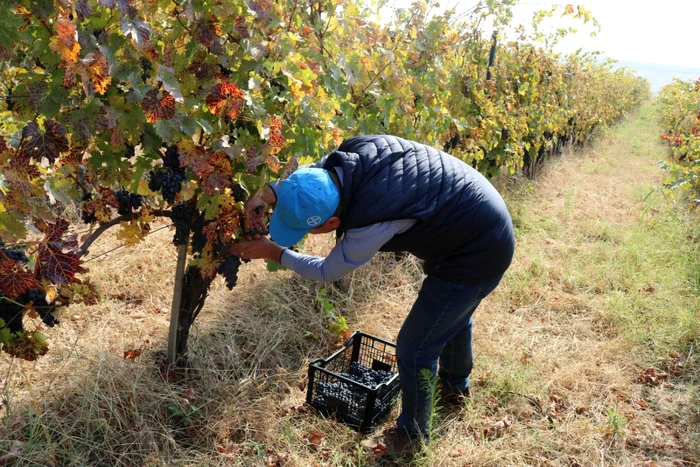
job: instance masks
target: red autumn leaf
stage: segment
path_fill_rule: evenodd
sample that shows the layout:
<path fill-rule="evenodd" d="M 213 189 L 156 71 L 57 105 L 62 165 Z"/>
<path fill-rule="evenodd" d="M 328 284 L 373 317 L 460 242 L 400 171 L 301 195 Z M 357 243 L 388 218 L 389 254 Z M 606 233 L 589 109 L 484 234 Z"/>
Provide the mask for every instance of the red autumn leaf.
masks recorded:
<path fill-rule="evenodd" d="M 69 222 L 64 219 L 59 219 L 54 223 L 38 220 L 40 221 L 35 222 L 35 226 L 43 233 L 45 234 L 47 242 L 54 242 L 60 239 L 67 230 L 69 226 Z"/>
<path fill-rule="evenodd" d="M 221 29 L 216 17 L 212 14 L 209 14 L 202 17 L 194 24 L 193 28 L 194 38 L 205 46 L 208 47 L 212 45 L 221 34 Z"/>
<path fill-rule="evenodd" d="M 195 173 L 199 178 L 208 171 L 208 165 L 207 160 L 210 155 L 210 151 L 203 147 L 194 145 L 191 141 L 184 140 L 178 143 L 178 153 L 181 166 L 182 166 Z"/>
<path fill-rule="evenodd" d="M 269 128 L 269 134 L 268 143 L 273 149 L 271 154 L 275 154 L 286 145 L 286 141 L 282 134 L 282 123 L 279 117 L 275 115 L 272 118 Z"/>
<path fill-rule="evenodd" d="M 9 355 L 29 361 L 35 361 L 40 356 L 45 355 L 48 351 L 48 345 L 40 333 L 36 332 L 26 333 L 21 337 L 17 337 L 13 338 L 9 346 L 4 349 Z"/>
<path fill-rule="evenodd" d="M 92 52 L 85 58 L 86 70 L 91 79 L 91 81 L 96 93 L 101 95 L 104 94 L 111 83 L 111 79 L 109 65 L 105 57 L 100 52 Z"/>
<path fill-rule="evenodd" d="M 298 169 L 299 165 L 297 158 L 293 154 L 287 161 L 284 166 L 282 173 L 280 174 L 280 178 L 283 179 L 287 178 L 289 175 Z"/>
<path fill-rule="evenodd" d="M 54 283 L 69 284 L 73 279 L 77 268 L 80 263 L 80 259 L 75 253 L 71 252 L 65 253 L 46 244 L 42 243 L 38 249 L 38 255 L 35 272 L 36 276 L 44 278 Z"/>
<path fill-rule="evenodd" d="M 38 161 L 46 157 L 51 164 L 59 157 L 60 153 L 67 151 L 69 148 L 69 142 L 66 135 L 66 130 L 61 124 L 51 120 L 44 121 L 45 132 L 42 132 L 36 122 L 31 122 L 26 125 L 22 132 L 23 141 L 20 150 L 19 158 L 26 159 L 33 158 Z"/>
<path fill-rule="evenodd" d="M 234 30 L 241 38 L 245 39 L 250 37 L 247 27 L 245 18 L 242 16 L 235 16 L 234 23 Z"/>
<path fill-rule="evenodd" d="M 0 288 L 6 295 L 17 297 L 36 287 L 36 282 L 32 272 L 25 271 L 23 266 L 16 261 L 5 259 L 0 262 Z"/>
<path fill-rule="evenodd" d="M 175 99 L 171 94 L 164 90 L 162 92 L 162 96 L 158 99 L 158 91 L 154 89 L 148 92 L 142 103 L 142 107 L 146 113 L 146 118 L 149 123 L 153 123 L 162 120 L 168 120 L 174 117 L 175 105 Z"/>
<path fill-rule="evenodd" d="M 239 89 L 237 85 L 233 83 L 221 83 L 214 86 L 207 97 L 206 102 L 212 113 L 217 115 L 221 114 L 233 119 L 237 118 L 243 108 L 245 101 L 244 102 L 245 93 Z"/>
<path fill-rule="evenodd" d="M 217 152 L 210 156 L 206 161 L 207 166 L 204 172 L 200 175 L 203 182 L 202 186 L 204 191 L 207 195 L 212 195 L 218 192 L 223 192 L 225 188 L 231 186 L 231 179 L 233 172 L 231 161 L 227 155 L 223 152 Z"/>
<path fill-rule="evenodd" d="M 63 61 L 77 64 L 81 48 L 78 42 L 78 37 L 76 27 L 66 16 L 60 16 L 56 23 L 56 27 L 57 35 L 52 37 L 50 42 L 52 50 L 58 54 Z"/>
<path fill-rule="evenodd" d="M 222 208 L 222 212 L 219 213 L 213 221 L 209 223 L 203 228 L 203 232 L 209 243 L 215 243 L 218 241 L 224 243 L 231 239 L 237 229 L 240 225 L 240 211 L 233 206 L 227 205 Z"/>
<path fill-rule="evenodd" d="M 197 80 L 203 81 L 207 81 L 215 76 L 215 71 L 214 67 L 210 63 L 199 60 L 193 60 L 187 68 L 187 72 L 194 75 Z"/>
<path fill-rule="evenodd" d="M 141 350 L 137 349 L 131 349 L 129 350 L 124 352 L 124 357 L 125 359 L 134 360 L 141 355 Z"/>

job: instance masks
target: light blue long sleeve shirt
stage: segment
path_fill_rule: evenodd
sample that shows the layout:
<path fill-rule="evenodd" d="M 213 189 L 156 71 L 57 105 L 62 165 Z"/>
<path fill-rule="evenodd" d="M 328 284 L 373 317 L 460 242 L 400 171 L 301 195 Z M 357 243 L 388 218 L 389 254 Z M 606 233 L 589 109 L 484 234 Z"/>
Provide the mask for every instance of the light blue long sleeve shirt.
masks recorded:
<path fill-rule="evenodd" d="M 328 282 L 336 281 L 369 261 L 379 250 L 386 243 L 395 235 L 404 233 L 417 222 L 413 219 L 407 219 L 374 224 L 366 227 L 348 230 L 340 241 L 325 258 L 301 254 L 288 249 L 283 252 L 281 258 L 282 265 L 302 276 L 315 281 Z"/>
<path fill-rule="evenodd" d="M 405 232 L 417 222 L 413 219 L 405 219 L 374 224 L 360 228 L 348 230 L 340 241 L 325 258 L 302 254 L 288 249 L 283 252 L 281 258 L 282 265 L 302 276 L 311 280 L 326 282 L 336 281 L 367 262 L 394 236 Z M 342 185 L 343 177 L 342 168 L 336 167 L 335 169 Z M 277 195 L 279 179 L 269 185 Z M 311 165 L 311 167 L 321 168 L 325 158 Z"/>

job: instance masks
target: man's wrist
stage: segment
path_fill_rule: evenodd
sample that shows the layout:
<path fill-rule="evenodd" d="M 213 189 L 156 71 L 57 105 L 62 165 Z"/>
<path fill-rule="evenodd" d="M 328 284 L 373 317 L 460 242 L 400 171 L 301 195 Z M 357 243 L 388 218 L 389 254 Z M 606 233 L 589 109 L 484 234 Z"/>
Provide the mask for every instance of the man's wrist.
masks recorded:
<path fill-rule="evenodd" d="M 268 186 L 261 196 L 262 200 L 269 205 L 276 204 L 277 200 L 277 196 L 275 190 L 270 186 Z"/>
<path fill-rule="evenodd" d="M 275 243 L 272 243 L 269 251 L 268 258 L 269 259 L 280 264 L 281 264 L 281 258 L 283 253 L 286 248 L 280 246 Z"/>

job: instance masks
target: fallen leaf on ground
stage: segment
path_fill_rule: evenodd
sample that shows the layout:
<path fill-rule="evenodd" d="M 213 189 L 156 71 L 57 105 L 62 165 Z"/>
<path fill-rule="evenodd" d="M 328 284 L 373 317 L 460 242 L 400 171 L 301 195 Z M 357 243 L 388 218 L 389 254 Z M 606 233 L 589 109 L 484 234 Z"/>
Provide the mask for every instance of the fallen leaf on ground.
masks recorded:
<path fill-rule="evenodd" d="M 141 355 L 141 350 L 137 349 L 131 349 L 124 352 L 124 358 L 132 360 L 134 360 Z"/>
<path fill-rule="evenodd" d="M 374 459 L 379 459 L 388 455 L 388 449 L 381 435 L 378 435 L 363 441 L 360 444 L 365 448 L 372 452 Z"/>
<path fill-rule="evenodd" d="M 502 435 L 512 424 L 512 422 L 508 416 L 505 416 L 503 419 L 488 427 L 484 429 L 484 436 L 488 438 L 494 438 Z"/>
<path fill-rule="evenodd" d="M 640 376 L 639 379 L 642 384 L 657 386 L 664 380 L 668 378 L 668 374 L 661 372 L 657 372 L 654 368 L 650 368 L 640 372 Z"/>

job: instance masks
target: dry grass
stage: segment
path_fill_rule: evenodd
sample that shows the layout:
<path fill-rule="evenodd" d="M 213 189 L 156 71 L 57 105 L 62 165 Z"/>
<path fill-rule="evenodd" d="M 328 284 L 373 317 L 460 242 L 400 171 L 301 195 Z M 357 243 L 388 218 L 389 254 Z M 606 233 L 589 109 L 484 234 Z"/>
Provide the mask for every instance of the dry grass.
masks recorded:
<path fill-rule="evenodd" d="M 459 412 L 438 413 L 435 441 L 415 458 L 412 465 L 438 466 L 535 465 L 541 466 L 646 465 L 697 465 L 700 458 L 700 398 L 694 384 L 698 377 L 698 232 L 689 231 L 690 222 L 657 191 L 644 199 L 661 181 L 657 161 L 665 155 L 647 111 L 608 134 L 592 149 L 554 161 L 536 181 L 516 180 L 506 196 L 517 228 L 517 257 L 499 289 L 485 301 L 475 317 L 474 399 Z M 232 294 L 217 280 L 191 338 L 191 368 L 183 382 L 165 381 L 156 365 L 165 349 L 175 256 L 164 230 L 131 250 L 120 250 L 91 263 L 91 278 L 101 285 L 106 300 L 91 308 L 73 307 L 61 326 L 47 331 L 53 349 L 36 364 L 3 359 L 0 368 L 6 401 L 0 454 L 14 439 L 23 441 L 19 465 L 241 465 L 331 466 L 384 465 L 358 445 L 364 438 L 342 425 L 307 412 L 303 407 L 308 360 L 329 354 L 337 344 L 318 300 L 322 287 L 352 327 L 393 340 L 421 282 L 421 271 L 411 259 L 397 263 L 392 255 L 382 255 L 344 280 L 340 288 L 306 281 L 286 272 L 271 274 L 260 264 L 245 265 L 239 285 Z M 333 239 L 321 236 L 306 244 L 307 251 L 321 253 L 330 249 Z M 506 417 L 512 425 L 488 438 L 484 432 Z M 639 372 L 654 367 L 661 379 L 642 384 Z M 132 348 L 144 352 L 135 361 L 122 358 Z M 115 239 L 105 239 L 93 253 L 108 250 Z"/>

